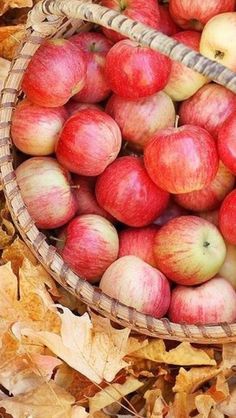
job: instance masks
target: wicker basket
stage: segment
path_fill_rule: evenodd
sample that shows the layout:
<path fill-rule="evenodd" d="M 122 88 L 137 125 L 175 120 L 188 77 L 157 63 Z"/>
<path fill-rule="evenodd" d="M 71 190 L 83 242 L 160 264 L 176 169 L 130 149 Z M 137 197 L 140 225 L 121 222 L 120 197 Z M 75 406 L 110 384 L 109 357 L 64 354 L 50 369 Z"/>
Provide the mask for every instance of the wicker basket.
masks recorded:
<path fill-rule="evenodd" d="M 12 63 L 10 72 L 2 92 L 0 115 L 0 166 L 2 182 L 6 199 L 14 222 L 25 242 L 54 279 L 70 292 L 76 296 L 90 307 L 120 324 L 143 334 L 167 339 L 189 341 L 199 343 L 224 343 L 236 341 L 236 324 L 229 324 L 225 323 L 207 326 L 175 324 L 164 318 L 160 320 L 141 313 L 114 300 L 104 294 L 87 282 L 81 279 L 67 266 L 56 252 L 55 248 L 47 243 L 44 234 L 37 229 L 24 204 L 16 179 L 13 166 L 13 159 L 10 134 L 10 129 L 12 113 L 19 97 L 21 81 L 25 70 L 30 60 L 44 39 L 51 37 L 69 37 L 76 32 L 90 29 L 92 22 L 114 30 L 144 45 L 161 52 L 195 70 L 205 75 L 236 93 L 236 74 L 216 62 L 211 61 L 182 44 L 140 23 L 133 21 L 117 12 L 86 1 L 72 0 L 44 0 L 36 5 L 29 15 L 25 40 L 21 46 L 17 56 Z"/>

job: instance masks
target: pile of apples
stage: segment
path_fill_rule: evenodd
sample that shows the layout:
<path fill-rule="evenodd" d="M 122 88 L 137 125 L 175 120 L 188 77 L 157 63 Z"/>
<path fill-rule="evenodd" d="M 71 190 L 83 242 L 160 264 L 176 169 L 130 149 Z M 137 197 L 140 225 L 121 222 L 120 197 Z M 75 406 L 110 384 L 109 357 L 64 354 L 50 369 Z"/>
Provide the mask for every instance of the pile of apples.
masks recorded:
<path fill-rule="evenodd" d="M 166 315 L 174 322 L 192 324 L 212 324 L 236 321 L 236 191 L 235 186 L 236 164 L 236 96 L 232 92 L 177 62 L 172 62 L 168 57 L 127 39 L 109 29 L 99 28 L 94 31 L 76 34 L 69 39 L 46 40 L 36 52 L 24 74 L 22 89 L 25 95 L 14 111 L 11 130 L 11 135 L 21 161 L 16 170 L 16 176 L 24 201 L 37 226 L 56 239 L 58 250 L 67 264 L 81 277 L 99 286 L 104 293 L 140 311 L 158 318 Z M 232 41 L 236 38 L 236 13 L 234 0 L 170 0 L 168 4 L 160 4 L 155 0 L 102 0 L 101 4 L 163 32 L 194 49 L 236 71 L 236 49 Z"/>

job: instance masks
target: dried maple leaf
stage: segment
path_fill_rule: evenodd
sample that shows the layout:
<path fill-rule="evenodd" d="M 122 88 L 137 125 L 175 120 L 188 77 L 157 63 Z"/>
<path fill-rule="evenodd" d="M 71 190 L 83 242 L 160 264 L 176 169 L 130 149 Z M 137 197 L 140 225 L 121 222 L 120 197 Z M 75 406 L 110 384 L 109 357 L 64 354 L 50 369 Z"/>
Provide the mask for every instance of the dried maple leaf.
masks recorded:
<path fill-rule="evenodd" d="M 2 260 L 4 263 L 11 262 L 11 266 L 14 273 L 18 275 L 19 269 L 21 267 L 24 260 L 26 258 L 30 261 L 32 265 L 37 265 L 38 263 L 37 259 L 35 257 L 23 241 L 18 237 L 16 237 L 16 238 L 11 245 L 7 246 L 4 250 L 2 254 Z"/>
<path fill-rule="evenodd" d="M 176 365 L 190 366 L 193 365 L 216 365 L 215 360 L 211 359 L 205 351 L 201 349 L 195 348 L 188 342 L 183 342 L 173 349 L 167 351 L 163 340 L 152 340 L 148 345 L 142 348 L 137 351 L 128 355 L 135 357 L 147 359 L 160 363 L 164 363 Z"/>
<path fill-rule="evenodd" d="M 92 381 L 96 383 L 100 383 L 104 380 L 111 382 L 118 372 L 128 364 L 122 360 L 126 352 L 127 341 L 130 331 L 129 329 L 118 330 L 113 328 L 108 319 L 93 315 L 93 324 L 87 313 L 80 317 L 75 315 L 67 308 L 60 306 L 62 313 L 58 312 L 61 322 L 61 328 L 60 335 L 50 332 L 41 332 L 31 329 L 22 329 L 22 334 L 46 346 L 55 354 L 66 362 L 67 364 L 87 377 Z"/>
<path fill-rule="evenodd" d="M 16 25 L 14 26 L 6 26 L 0 27 L 0 56 L 6 59 L 10 60 L 14 57 L 19 46 L 25 35 L 25 26 L 23 25 Z"/>
<path fill-rule="evenodd" d="M 3 249 L 9 245 L 12 241 L 15 234 L 15 228 L 11 220 L 9 215 L 9 211 L 5 208 L 3 208 L 0 213 L 0 249 Z"/>
<path fill-rule="evenodd" d="M 222 413 L 228 416 L 232 417 L 235 415 L 236 417 L 236 387 L 234 386 L 231 391 L 230 394 L 227 399 L 220 403 L 219 404 L 217 407 L 218 410 Z"/>
<path fill-rule="evenodd" d="M 173 387 L 173 391 L 176 392 L 181 392 L 192 393 L 194 392 L 204 383 L 218 375 L 221 371 L 221 369 L 210 367 L 204 367 L 192 368 L 188 371 L 181 367 L 177 376 L 175 386 Z"/>
<path fill-rule="evenodd" d="M 168 413 L 169 407 L 168 409 L 167 405 L 162 396 L 162 393 L 160 389 L 152 389 L 154 390 L 149 390 L 145 393 L 144 397 L 146 401 L 145 409 L 146 411 L 146 418 L 162 418 L 164 414 Z"/>
<path fill-rule="evenodd" d="M 217 403 L 221 402 L 228 398 L 229 396 L 229 387 L 224 374 L 223 372 L 222 372 L 218 374 L 216 378 L 216 383 L 211 386 L 207 391 L 206 393 L 210 395 L 214 400 Z"/>
<path fill-rule="evenodd" d="M 18 8 L 31 7 L 33 6 L 33 1 L 31 0 L 1 0 L 0 5 L 0 17 L 10 9 Z"/>
<path fill-rule="evenodd" d="M 210 418 L 210 415 L 213 410 L 215 410 L 216 403 L 213 398 L 209 395 L 203 394 L 199 395 L 198 395 L 195 400 L 195 404 L 197 409 L 200 414 L 201 418 Z"/>
<path fill-rule="evenodd" d="M 98 411 L 106 407 L 111 404 L 115 401 L 118 401 L 128 394 L 132 393 L 138 389 L 143 386 L 143 383 L 133 377 L 129 377 L 124 384 L 120 384 L 116 383 L 110 385 L 106 388 L 96 394 L 93 398 L 89 399 L 89 408 L 90 414 L 94 414 L 94 412 Z"/>

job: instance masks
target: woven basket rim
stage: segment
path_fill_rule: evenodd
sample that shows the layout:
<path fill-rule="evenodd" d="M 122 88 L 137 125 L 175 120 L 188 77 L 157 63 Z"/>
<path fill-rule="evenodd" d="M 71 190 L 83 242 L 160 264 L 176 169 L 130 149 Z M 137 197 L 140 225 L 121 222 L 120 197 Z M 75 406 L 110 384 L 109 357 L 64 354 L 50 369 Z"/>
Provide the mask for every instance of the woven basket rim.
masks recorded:
<path fill-rule="evenodd" d="M 128 36 L 153 49 L 158 50 L 208 76 L 222 84 L 236 93 L 236 74 L 215 62 L 209 60 L 182 44 L 142 24 L 135 22 L 112 10 L 107 9 L 97 4 L 74 0 L 44 0 L 35 6 L 30 15 L 27 26 L 26 37 L 12 63 L 11 68 L 1 95 L 0 120 L 0 165 L 2 184 L 7 203 L 15 225 L 26 243 L 41 263 L 56 281 L 91 308 L 121 325 L 128 327 L 140 333 L 156 337 L 181 341 L 189 341 L 203 344 L 229 342 L 236 341 L 236 324 L 223 323 L 216 325 L 189 325 L 172 323 L 166 318 L 158 319 L 142 313 L 115 300 L 106 295 L 86 281 L 82 280 L 69 268 L 56 251 L 55 247 L 46 243 L 46 236 L 38 230 L 24 203 L 17 183 L 13 165 L 12 144 L 10 134 L 11 116 L 19 97 L 21 80 L 28 63 L 44 39 L 53 36 L 70 36 L 77 29 L 83 28 L 85 21 L 97 23 Z"/>

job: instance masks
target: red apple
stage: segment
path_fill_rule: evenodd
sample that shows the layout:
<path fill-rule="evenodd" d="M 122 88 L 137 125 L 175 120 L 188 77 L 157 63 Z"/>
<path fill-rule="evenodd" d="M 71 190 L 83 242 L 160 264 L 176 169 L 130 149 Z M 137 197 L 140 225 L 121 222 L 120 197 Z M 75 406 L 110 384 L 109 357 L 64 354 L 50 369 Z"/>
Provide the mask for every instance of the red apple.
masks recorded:
<path fill-rule="evenodd" d="M 116 122 L 108 115 L 104 112 L 96 109 L 84 109 L 70 117 L 65 124 L 61 132 L 56 148 L 56 155 L 59 162 L 66 168 L 72 172 L 87 176 L 96 176 L 103 172 L 106 167 L 116 158 L 120 150 L 122 140 L 120 130 Z"/>
<path fill-rule="evenodd" d="M 204 219 L 218 227 L 219 225 L 219 211 L 217 208 L 217 210 L 202 212 L 200 212 L 196 213 L 196 216 L 198 216 Z"/>
<path fill-rule="evenodd" d="M 219 225 L 221 232 L 226 240 L 231 244 L 232 244 L 236 245 L 236 189 L 231 192 L 231 193 L 227 195 L 222 204 L 220 209 L 219 216 Z"/>
<path fill-rule="evenodd" d="M 44 42 L 39 48 L 33 56 L 25 72 L 22 83 L 22 89 L 30 101 L 40 106 L 51 107 L 58 107 L 64 105 L 70 98 L 84 87 L 86 76 L 86 59 L 83 51 L 67 40 L 63 39 L 51 39 Z"/>
<path fill-rule="evenodd" d="M 117 259 L 119 247 L 119 243 L 117 231 L 109 221 L 98 215 L 83 215 L 75 218 L 70 222 L 60 236 L 61 242 L 59 242 L 58 247 L 60 253 L 67 264 L 80 276 L 92 282 L 97 282 L 108 267 Z"/>
<path fill-rule="evenodd" d="M 142 158 L 129 156 L 119 158 L 110 165 L 98 178 L 95 191 L 98 204 L 118 220 L 130 226 L 138 227 L 145 226 L 154 221 L 165 209 L 168 203 L 169 197 L 168 193 L 160 189 L 152 182 L 145 169 Z"/>
<path fill-rule="evenodd" d="M 58 138 L 59 134 L 68 115 L 64 107 L 52 108 L 41 107 L 30 102 L 30 101 L 26 99 L 18 104 L 13 114 L 11 129 L 11 134 L 13 142 L 18 149 L 26 154 L 37 156 L 51 155 L 55 149 L 55 145 Z"/>
<path fill-rule="evenodd" d="M 74 100 L 81 102 L 90 103 L 96 103 L 106 99 L 110 93 L 110 88 L 104 74 L 105 61 L 107 53 L 110 49 L 112 47 L 113 43 L 100 33 L 94 32 L 83 32 L 85 33 L 80 33 L 70 38 L 70 41 L 75 45 L 79 47 L 84 53 L 86 57 L 87 63 L 87 69 L 86 80 L 85 85 L 82 90 L 74 96 Z"/>
<path fill-rule="evenodd" d="M 180 124 L 190 124 L 199 126 L 207 130 L 216 140 L 220 127 L 229 116 L 229 115 L 236 111 L 236 95 L 222 86 L 212 83 L 204 86 L 199 90 L 190 98 L 182 103 L 179 108 Z"/>
<path fill-rule="evenodd" d="M 48 157 L 33 157 L 23 162 L 16 170 L 16 176 L 21 192 L 24 201 L 30 214 L 39 228 L 48 229 L 58 228 L 66 223 L 75 215 L 76 207 L 76 201 L 71 186 L 69 173 L 62 167 L 58 163 L 55 159 Z"/>
<path fill-rule="evenodd" d="M 134 308 L 141 312 L 160 318 L 166 314 L 170 303 L 170 286 L 168 281 L 162 273 L 149 265 L 137 257 L 133 256 L 125 256 L 116 261 L 107 269 L 102 278 L 100 284 L 101 290 L 106 294 L 124 304 Z"/>
<path fill-rule="evenodd" d="M 230 115 L 222 125 L 219 130 L 218 137 L 218 147 L 219 157 L 228 168 L 236 175 L 236 112 Z"/>
<path fill-rule="evenodd" d="M 119 234 L 119 258 L 124 256 L 131 255 L 138 257 L 147 263 L 156 268 L 156 264 L 154 256 L 154 240 L 157 232 L 159 228 L 156 226 L 152 225 L 147 227 L 139 228 L 129 228 L 122 230 Z"/>
<path fill-rule="evenodd" d="M 130 142 L 136 147 L 143 147 L 147 144 L 150 137 L 160 129 L 172 126 L 174 126 L 175 120 L 175 110 L 173 102 L 168 95 L 163 92 L 159 92 L 149 97 L 140 99 L 136 101 L 129 100 L 114 94 L 111 97 L 108 102 L 105 110 L 117 123 L 120 127 L 123 139 Z"/>
<path fill-rule="evenodd" d="M 92 109 L 103 110 L 103 109 L 100 105 L 87 103 L 80 103 L 73 100 L 71 100 L 67 103 L 66 103 L 65 107 L 69 115 L 70 116 L 71 116 L 80 111 L 86 109 Z"/>
<path fill-rule="evenodd" d="M 229 192 L 234 188 L 235 180 L 234 176 L 224 165 L 220 160 L 218 171 L 216 175 L 212 182 L 206 187 L 200 190 L 187 193 L 183 194 L 179 194 L 175 196 L 175 201 L 181 206 L 187 209 L 198 212 L 203 211 L 209 211 L 217 208 L 224 199 Z"/>
<path fill-rule="evenodd" d="M 216 148 L 214 140 L 206 130 L 199 127 L 188 125 L 177 128 L 169 128 L 157 132 L 149 142 L 145 148 L 144 157 L 145 166 L 150 177 L 160 188 L 174 194 L 187 193 L 195 190 L 199 190 L 209 185 L 216 175 L 219 162 Z"/>
<path fill-rule="evenodd" d="M 219 276 L 223 278 L 229 282 L 234 288 L 236 291 L 236 246 L 228 243 L 226 241 L 226 245 L 227 251 L 225 260 L 219 271 Z"/>
<path fill-rule="evenodd" d="M 158 231 L 155 238 L 154 253 L 157 268 L 161 270 L 167 277 L 177 283 L 185 285 L 192 285 L 199 284 L 208 280 L 217 274 L 223 263 L 226 255 L 226 247 L 223 238 L 218 230 L 214 225 L 203 219 L 196 216 L 180 216 L 182 217 L 172 219 Z"/>
<path fill-rule="evenodd" d="M 188 214 L 188 212 L 180 206 L 171 200 L 170 200 L 168 205 L 164 212 L 154 221 L 154 224 L 158 226 L 161 226 L 165 224 L 170 220 L 177 217 Z"/>
<path fill-rule="evenodd" d="M 95 192 L 96 177 L 86 177 L 74 175 L 73 178 L 73 182 L 74 186 L 79 186 L 74 188 L 74 192 L 77 202 L 77 210 L 76 214 L 79 215 L 90 214 L 94 214 L 102 216 L 112 222 L 115 220 L 111 215 L 98 205 L 98 203 L 96 199 Z"/>
<path fill-rule="evenodd" d="M 152 27 L 155 29 L 159 29 L 160 15 L 159 8 L 156 0 L 148 0 L 148 2 L 145 0 L 101 0 L 100 4 L 108 8 L 113 9 L 122 14 L 132 19 Z M 102 28 L 104 34 L 110 39 L 114 42 L 117 42 L 125 38 L 118 33 L 112 30 L 106 28 Z"/>
<path fill-rule="evenodd" d="M 165 91 L 173 100 L 178 101 L 186 100 L 190 97 L 205 84 L 208 82 L 208 79 L 201 74 L 189 68 L 177 61 L 173 61 L 169 79 L 167 84 L 165 88 Z M 193 31 L 185 31 L 175 34 L 173 38 L 182 43 L 188 46 L 196 51 L 199 51 L 199 45 L 201 36 L 199 32 Z"/>
<path fill-rule="evenodd" d="M 184 29 L 189 29 L 202 30 L 205 24 L 214 16 L 224 12 L 233 11 L 235 4 L 235 0 L 213 0 L 209 1 L 195 0 L 170 0 L 169 6 L 170 12 L 175 22 Z"/>
<path fill-rule="evenodd" d="M 196 287 L 192 287 L 178 286 L 173 290 L 171 300 L 169 311 L 169 317 L 172 322 L 190 324 L 216 324 L 225 322 L 232 323 L 236 320 L 236 293 L 232 286 L 224 278 L 213 278 L 213 279 Z"/>
<path fill-rule="evenodd" d="M 159 31 L 169 36 L 173 36 L 176 33 L 180 31 L 180 29 L 176 24 L 172 18 L 169 11 L 168 5 L 162 4 L 160 4 L 159 6 L 160 20 L 159 18 L 158 31 Z"/>
<path fill-rule="evenodd" d="M 154 51 L 149 48 L 143 47 L 138 43 L 130 40 L 122 40 L 113 46 L 108 53 L 106 58 L 105 71 L 106 76 L 111 88 L 116 94 L 125 98 L 136 100 L 137 99 L 151 95 L 163 89 L 167 83 L 171 68 L 171 62 L 169 58 L 158 52 Z"/>

